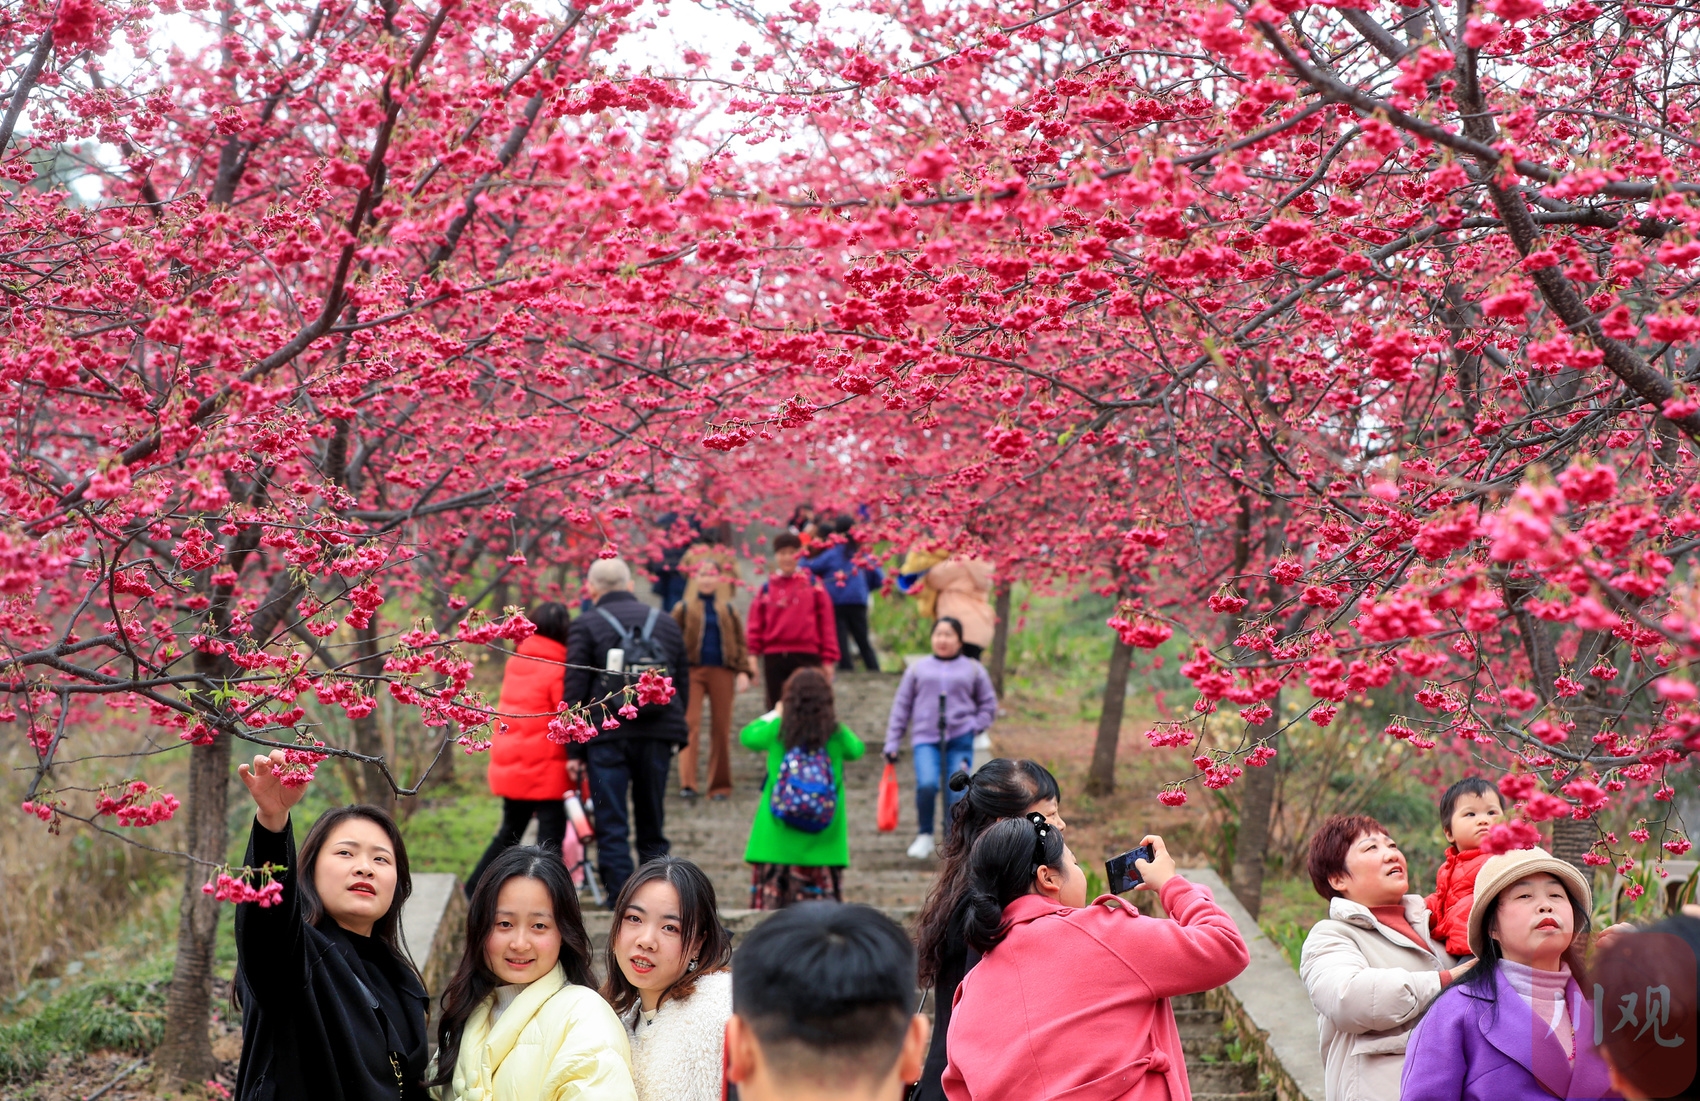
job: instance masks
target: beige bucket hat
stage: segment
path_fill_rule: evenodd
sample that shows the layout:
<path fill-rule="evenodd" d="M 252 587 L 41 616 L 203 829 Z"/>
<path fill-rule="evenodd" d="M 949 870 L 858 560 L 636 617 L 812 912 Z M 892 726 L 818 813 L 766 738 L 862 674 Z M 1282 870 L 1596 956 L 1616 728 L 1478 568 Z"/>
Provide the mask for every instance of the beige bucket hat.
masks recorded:
<path fill-rule="evenodd" d="M 1559 879 L 1572 899 L 1580 904 L 1584 915 L 1592 911 L 1591 889 L 1585 877 L 1575 866 L 1554 856 L 1544 849 L 1533 848 L 1492 855 L 1482 866 L 1477 877 L 1474 896 L 1468 922 L 1468 941 L 1471 952 L 1478 958 L 1484 958 L 1488 948 L 1488 937 L 1483 925 L 1486 905 L 1510 885 L 1530 875 L 1547 872 Z"/>

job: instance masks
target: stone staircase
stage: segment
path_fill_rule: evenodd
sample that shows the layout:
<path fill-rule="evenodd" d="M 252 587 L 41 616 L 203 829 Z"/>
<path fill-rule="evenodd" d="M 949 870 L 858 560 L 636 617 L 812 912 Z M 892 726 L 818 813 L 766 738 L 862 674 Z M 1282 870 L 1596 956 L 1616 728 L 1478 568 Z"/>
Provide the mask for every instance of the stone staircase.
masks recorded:
<path fill-rule="evenodd" d="M 1260 1081 L 1256 1055 L 1235 1045 L 1230 1052 L 1230 1030 L 1221 1011 L 1208 1008 L 1203 993 L 1173 998 L 1172 1003 L 1186 1059 L 1188 1077 L 1194 1101 L 1276 1101 L 1276 1090 Z"/>

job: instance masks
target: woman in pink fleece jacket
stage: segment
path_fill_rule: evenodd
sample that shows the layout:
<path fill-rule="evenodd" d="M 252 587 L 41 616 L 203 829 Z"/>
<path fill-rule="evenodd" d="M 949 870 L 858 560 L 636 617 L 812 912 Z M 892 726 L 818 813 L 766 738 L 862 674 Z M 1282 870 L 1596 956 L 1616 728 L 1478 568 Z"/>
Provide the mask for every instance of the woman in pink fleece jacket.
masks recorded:
<path fill-rule="evenodd" d="M 1156 890 L 1171 920 L 1146 917 L 1111 894 L 1086 905 L 1084 877 L 1058 831 L 1037 815 L 1002 821 L 982 834 L 971 853 L 973 884 L 959 912 L 959 929 L 972 949 L 984 954 L 960 985 L 950 1019 L 943 1086 L 949 1101 L 1001 1101 L 1067 1097 L 1068 1101 L 1191 1101 L 1182 1048 L 1169 997 L 1213 989 L 1239 974 L 1248 963 L 1248 951 L 1233 921 L 1214 903 L 1209 891 L 1180 877 L 1160 837 L 1148 836 L 1141 843 L 1153 846 L 1154 860 L 1137 863 L 1145 889 Z"/>

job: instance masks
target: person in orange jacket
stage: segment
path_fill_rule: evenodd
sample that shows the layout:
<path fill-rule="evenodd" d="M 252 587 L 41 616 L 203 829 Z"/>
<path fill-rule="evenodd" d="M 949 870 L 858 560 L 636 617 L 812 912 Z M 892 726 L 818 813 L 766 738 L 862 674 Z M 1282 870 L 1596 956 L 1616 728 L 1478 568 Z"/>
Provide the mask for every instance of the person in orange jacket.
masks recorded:
<path fill-rule="evenodd" d="M 1454 784 L 1444 793 L 1440 805 L 1444 834 L 1449 844 L 1445 859 L 1436 876 L 1436 891 L 1425 899 L 1431 918 L 1430 936 L 1445 944 L 1447 952 L 1455 956 L 1471 956 L 1468 940 L 1468 920 L 1473 902 L 1477 876 L 1488 855 L 1481 846 L 1492 826 L 1502 821 L 1504 816 L 1500 793 L 1494 785 L 1479 777 L 1469 777 Z"/>
<path fill-rule="evenodd" d="M 538 845 L 560 851 L 567 831 L 563 800 L 568 789 L 566 745 L 549 740 L 546 729 L 562 698 L 567 652 L 566 641 L 570 618 L 567 607 L 550 601 L 528 613 L 538 630 L 519 644 L 505 666 L 497 722 L 506 724 L 507 730 L 494 735 L 488 761 L 488 780 L 491 792 L 503 799 L 503 816 L 495 836 L 463 886 L 469 899 L 484 869 L 504 851 L 518 843 L 533 816 L 538 822 Z"/>

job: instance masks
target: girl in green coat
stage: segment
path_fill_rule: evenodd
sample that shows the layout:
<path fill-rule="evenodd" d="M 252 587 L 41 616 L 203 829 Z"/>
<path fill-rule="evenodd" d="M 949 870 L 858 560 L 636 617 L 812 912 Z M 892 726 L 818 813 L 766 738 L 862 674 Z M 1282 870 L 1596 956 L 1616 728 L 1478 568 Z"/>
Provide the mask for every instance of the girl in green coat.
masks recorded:
<path fill-rule="evenodd" d="M 843 779 L 843 763 L 863 756 L 865 746 L 855 733 L 837 721 L 831 684 L 818 667 L 802 667 L 789 676 L 777 708 L 744 728 L 739 737 L 745 749 L 767 752 L 767 778 L 746 849 L 745 860 L 752 864 L 751 908 L 762 910 L 779 909 L 797 902 L 823 900 L 841 901 L 842 870 L 848 865 L 848 830 Z M 772 800 L 788 750 L 804 755 L 823 749 L 831 763 L 835 808 L 828 826 L 816 833 L 786 823 L 774 814 Z"/>

